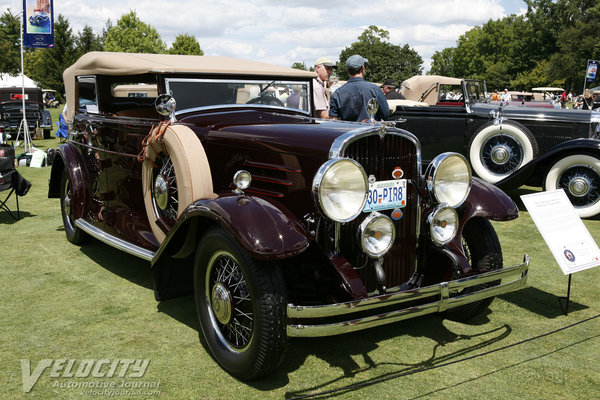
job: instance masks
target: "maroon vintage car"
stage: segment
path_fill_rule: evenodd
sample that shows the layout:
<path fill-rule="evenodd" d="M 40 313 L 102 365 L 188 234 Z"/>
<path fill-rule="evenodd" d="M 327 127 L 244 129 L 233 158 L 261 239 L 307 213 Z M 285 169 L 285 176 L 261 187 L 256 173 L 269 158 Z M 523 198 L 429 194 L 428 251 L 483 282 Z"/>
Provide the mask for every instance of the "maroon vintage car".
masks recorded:
<path fill-rule="evenodd" d="M 422 174 L 419 141 L 407 131 L 377 123 L 365 124 L 311 118 L 313 73 L 231 58 L 136 54 L 88 53 L 64 72 L 68 101 L 69 141 L 61 146 L 52 167 L 49 197 L 59 197 L 67 240 L 80 245 L 91 236 L 149 261 L 153 272 L 157 300 L 194 292 L 199 322 L 209 350 L 224 369 L 240 379 L 252 379 L 270 372 L 283 360 L 288 337 L 312 337 L 338 334 L 390 323 L 430 313 L 443 312 L 455 319 L 469 318 L 484 309 L 496 295 L 521 288 L 525 285 L 529 262 L 503 269 L 500 243 L 489 220 L 504 221 L 518 217 L 516 205 L 500 190 L 473 177 L 464 156 L 448 152 L 436 157 Z"/>

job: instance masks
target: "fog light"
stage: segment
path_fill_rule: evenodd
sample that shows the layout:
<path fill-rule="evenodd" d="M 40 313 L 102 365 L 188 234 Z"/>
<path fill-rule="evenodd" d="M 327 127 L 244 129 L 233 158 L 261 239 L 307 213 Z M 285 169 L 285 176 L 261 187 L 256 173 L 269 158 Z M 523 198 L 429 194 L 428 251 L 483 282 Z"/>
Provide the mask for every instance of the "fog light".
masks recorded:
<path fill-rule="evenodd" d="M 395 228 L 391 219 L 387 216 L 374 211 L 361 223 L 360 227 L 361 243 L 363 250 L 369 257 L 378 258 L 384 255 L 391 247 L 395 239 Z"/>
<path fill-rule="evenodd" d="M 428 219 L 430 226 L 430 232 L 432 241 L 438 245 L 443 245 L 451 241 L 456 235 L 458 228 L 458 215 L 454 208 L 449 207 L 447 204 L 441 204 L 431 214 Z"/>
<path fill-rule="evenodd" d="M 235 174 L 233 178 L 233 182 L 236 187 L 236 189 L 240 191 L 243 190 L 247 189 L 250 185 L 252 180 L 251 174 L 247 171 L 243 170 L 238 170 Z"/>

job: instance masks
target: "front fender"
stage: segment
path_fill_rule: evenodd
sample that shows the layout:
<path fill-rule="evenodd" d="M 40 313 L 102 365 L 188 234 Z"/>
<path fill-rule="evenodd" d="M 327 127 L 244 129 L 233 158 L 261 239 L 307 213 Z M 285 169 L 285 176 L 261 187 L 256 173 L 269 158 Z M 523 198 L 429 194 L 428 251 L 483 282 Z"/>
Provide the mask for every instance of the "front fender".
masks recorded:
<path fill-rule="evenodd" d="M 465 253 L 462 243 L 462 231 L 470 219 L 479 217 L 499 221 L 509 221 L 517 218 L 519 214 L 519 210 L 511 198 L 498 188 L 491 184 L 477 178 L 473 178 L 471 190 L 465 202 L 457 210 L 460 219 L 458 231 L 456 237 L 441 249 L 453 262 L 456 268 L 461 268 L 463 276 L 471 272 L 471 267 L 469 259 Z"/>
<path fill-rule="evenodd" d="M 478 178 L 473 178 L 471 190 L 466 200 L 461 207 L 457 210 L 460 216 L 462 227 L 470 219 L 474 217 L 482 217 L 498 221 L 506 221 L 516 219 L 519 214 L 518 208 L 510 197 L 497 187 Z"/>
<path fill-rule="evenodd" d="M 69 175 L 69 179 L 71 183 L 71 196 L 73 213 L 74 218 L 81 218 L 84 214 L 85 206 L 91 197 L 89 190 L 85 183 L 89 181 L 85 169 L 82 167 L 84 164 L 80 154 L 73 145 L 67 143 L 59 146 L 52 165 L 50 176 L 48 198 L 58 198 L 60 195 L 60 182 L 63 170 L 66 170 Z"/>
<path fill-rule="evenodd" d="M 544 172 L 553 164 L 565 156 L 575 154 L 591 154 L 600 157 L 600 140 L 594 139 L 587 139 L 583 138 L 566 141 L 552 147 L 546 152 L 520 168 L 512 174 L 495 184 L 500 188 L 504 190 L 517 188 L 528 183 L 529 179 Z"/>
<path fill-rule="evenodd" d="M 310 236 L 292 214 L 279 204 L 268 201 L 262 198 L 244 195 L 229 194 L 215 199 L 199 200 L 190 205 L 179 219 L 177 226 L 170 231 L 155 259 L 159 259 L 161 254 L 168 248 L 172 251 L 179 243 L 171 243 L 173 238 L 178 235 L 180 229 L 185 230 L 192 226 L 191 222 L 195 219 L 216 222 L 229 231 L 236 240 L 252 257 L 265 260 L 282 259 L 296 255 L 307 249 L 310 243 Z M 200 238 L 207 224 L 200 223 L 197 237 Z"/>

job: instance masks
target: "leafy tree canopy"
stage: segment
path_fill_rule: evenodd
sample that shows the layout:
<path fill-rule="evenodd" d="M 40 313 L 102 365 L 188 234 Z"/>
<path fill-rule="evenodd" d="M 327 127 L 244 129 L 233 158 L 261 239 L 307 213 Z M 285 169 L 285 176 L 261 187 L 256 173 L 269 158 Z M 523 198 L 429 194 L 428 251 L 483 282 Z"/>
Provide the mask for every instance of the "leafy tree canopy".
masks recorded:
<path fill-rule="evenodd" d="M 19 74 L 21 69 L 20 62 L 20 20 L 18 14 L 12 14 L 9 9 L 0 16 L 0 73 L 7 73 L 12 75 Z"/>
<path fill-rule="evenodd" d="M 189 55 L 205 55 L 201 48 L 195 36 L 186 33 L 177 35 L 175 40 L 172 45 L 167 52 L 170 54 Z"/>
<path fill-rule="evenodd" d="M 306 65 L 302 62 L 294 62 L 291 66 L 291 68 L 301 70 L 307 71 Z"/>
<path fill-rule="evenodd" d="M 509 87 L 513 89 L 527 90 L 536 86 L 563 86 L 568 91 L 581 92 L 588 59 L 600 59 L 600 43 L 597 39 L 597 34 L 600 30 L 600 2 L 596 0 L 525 0 L 527 11 L 523 16 L 509 16 L 499 20 L 491 20 L 479 27 L 474 28 L 459 37 L 456 47 L 444 49 L 434 54 L 430 73 L 459 77 L 486 79 L 489 88 Z"/>
<path fill-rule="evenodd" d="M 389 43 L 389 32 L 376 26 L 371 25 L 358 37 L 358 41 L 353 43 L 342 51 L 339 57 L 338 72 L 339 78 L 346 81 L 349 77 L 345 68 L 345 62 L 351 55 L 358 54 L 369 60 L 366 69 L 366 79 L 370 81 L 382 83 L 387 78 L 393 79 L 397 84 L 410 77 L 422 73 L 422 68 L 423 60 L 416 51 L 412 49 L 407 45 L 402 46 Z"/>
<path fill-rule="evenodd" d="M 151 26 L 143 22 L 137 17 L 136 12 L 132 10 L 128 14 L 124 14 L 117 22 L 117 24 L 108 30 L 105 42 L 105 50 L 114 52 L 151 53 L 165 53 L 166 47 L 157 30 Z"/>

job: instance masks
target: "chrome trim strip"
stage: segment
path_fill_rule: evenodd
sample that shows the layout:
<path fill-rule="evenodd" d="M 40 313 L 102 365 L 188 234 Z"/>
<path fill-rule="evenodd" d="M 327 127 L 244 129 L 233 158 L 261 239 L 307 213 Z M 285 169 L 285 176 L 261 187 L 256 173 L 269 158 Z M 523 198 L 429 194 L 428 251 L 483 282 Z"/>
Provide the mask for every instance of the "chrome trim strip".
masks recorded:
<path fill-rule="evenodd" d="M 354 313 L 408 302 L 434 296 L 440 296 L 440 300 L 416 306 L 361 318 L 334 323 L 320 324 L 316 320 L 314 324 L 287 324 L 287 335 L 293 337 L 316 337 L 333 335 L 365 329 L 372 327 L 399 321 L 419 316 L 442 311 L 523 288 L 526 284 L 529 261 L 529 256 L 525 255 L 522 263 L 511 267 L 425 287 L 401 292 L 399 288 L 394 292 L 365 299 L 350 302 L 318 306 L 297 306 L 289 303 L 287 309 L 287 317 L 293 319 L 298 318 L 305 319 L 330 317 Z M 470 293 L 454 297 L 449 297 L 451 292 L 496 280 L 506 279 L 510 277 L 511 281 Z"/>
<path fill-rule="evenodd" d="M 156 253 L 132 244 L 107 233 L 94 226 L 88 222 L 82 219 L 76 219 L 75 225 L 93 237 L 109 245 L 127 253 L 138 257 L 148 261 L 152 261 Z"/>

